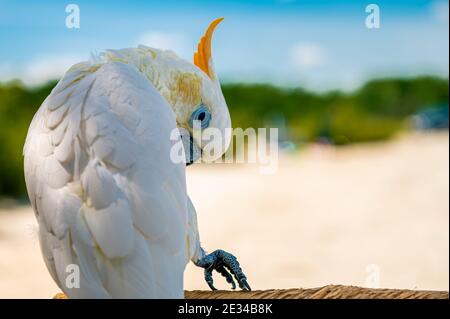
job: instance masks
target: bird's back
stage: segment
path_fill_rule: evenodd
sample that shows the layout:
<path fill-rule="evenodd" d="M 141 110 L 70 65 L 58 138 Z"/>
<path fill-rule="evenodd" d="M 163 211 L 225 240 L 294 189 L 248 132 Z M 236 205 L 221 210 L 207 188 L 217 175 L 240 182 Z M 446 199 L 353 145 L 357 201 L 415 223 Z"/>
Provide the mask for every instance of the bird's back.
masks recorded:
<path fill-rule="evenodd" d="M 169 138 L 177 126 L 173 112 L 156 88 L 135 67 L 119 62 L 96 63 L 86 62 L 74 66 L 59 82 L 37 112 L 30 126 L 24 150 L 25 175 L 28 193 L 38 221 L 40 242 L 45 262 L 54 280 L 69 297 L 98 298 L 183 298 L 183 272 L 188 259 L 186 246 L 187 202 L 184 163 L 173 163 L 170 157 L 171 148 L 177 141 Z M 79 289 L 72 279 L 73 267 L 78 267 L 80 274 Z"/>

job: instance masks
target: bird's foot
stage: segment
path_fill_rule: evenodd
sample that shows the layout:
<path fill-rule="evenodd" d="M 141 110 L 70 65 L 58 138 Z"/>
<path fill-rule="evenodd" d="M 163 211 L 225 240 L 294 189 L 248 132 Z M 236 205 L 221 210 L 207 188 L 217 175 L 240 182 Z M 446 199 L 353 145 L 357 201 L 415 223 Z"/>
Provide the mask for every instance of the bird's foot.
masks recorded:
<path fill-rule="evenodd" d="M 232 289 L 236 289 L 236 285 L 233 276 L 238 283 L 240 288 L 244 290 L 250 291 L 251 289 L 243 272 L 236 257 L 229 253 L 222 250 L 216 250 L 194 263 L 200 267 L 205 268 L 204 272 L 204 276 L 207 283 L 212 290 L 217 290 L 213 284 L 212 271 L 215 270 L 221 274 L 226 278 L 226 281 L 232 285 Z"/>

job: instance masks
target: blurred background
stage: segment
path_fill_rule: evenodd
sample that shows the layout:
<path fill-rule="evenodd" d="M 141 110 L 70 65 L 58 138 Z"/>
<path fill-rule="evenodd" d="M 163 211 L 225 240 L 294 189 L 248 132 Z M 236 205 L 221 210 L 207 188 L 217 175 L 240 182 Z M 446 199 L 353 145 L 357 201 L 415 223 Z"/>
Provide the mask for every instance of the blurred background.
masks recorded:
<path fill-rule="evenodd" d="M 23 176 L 22 149 L 28 126 L 35 112 L 59 79 L 70 66 L 108 48 L 132 47 L 140 44 L 172 50 L 190 61 L 199 40 L 210 21 L 221 16 L 226 18 L 216 31 L 213 43 L 214 61 L 230 111 L 234 127 L 278 127 L 280 149 L 277 173 L 262 176 L 255 164 L 194 165 L 188 169 L 188 190 L 197 208 L 202 242 L 210 251 L 220 247 L 237 255 L 254 289 L 312 287 L 329 284 L 346 284 L 375 287 L 448 290 L 449 274 L 449 142 L 448 137 L 449 101 L 449 34 L 448 1 L 376 1 L 380 11 L 380 28 L 366 28 L 368 1 L 322 1 L 269 0 L 257 1 L 168 1 L 163 4 L 149 1 L 76 1 L 80 12 L 80 28 L 66 28 L 68 2 L 0 1 L 0 220 L 0 298 L 49 298 L 58 290 L 46 270 L 38 247 L 36 223 L 27 199 Z M 186 269 L 186 289 L 207 289 L 201 270 L 191 265 Z M 226 288 L 223 280 L 217 276 L 217 287 Z"/>

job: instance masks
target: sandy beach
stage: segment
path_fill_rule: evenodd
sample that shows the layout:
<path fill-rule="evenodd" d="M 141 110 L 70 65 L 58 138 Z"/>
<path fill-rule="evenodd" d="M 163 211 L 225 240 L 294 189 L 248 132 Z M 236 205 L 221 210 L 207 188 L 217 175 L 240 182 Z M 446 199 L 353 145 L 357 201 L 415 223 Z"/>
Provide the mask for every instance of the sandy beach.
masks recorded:
<path fill-rule="evenodd" d="M 237 255 L 253 289 L 292 288 L 309 288 L 332 284 L 428 290 L 449 290 L 449 134 L 444 133 L 406 135 L 385 143 L 363 144 L 340 148 L 312 145 L 295 153 L 280 154 L 278 172 L 271 175 L 260 175 L 257 165 L 195 165 L 188 168 L 188 191 L 197 209 L 202 242 L 208 251 L 220 248 Z M 0 298 L 49 298 L 59 291 L 47 271 L 41 257 L 38 245 L 36 222 L 29 206 L 0 207 Z M 185 272 L 185 290 L 207 289 L 202 270 L 190 264 Z M 215 283 L 218 288 L 228 288 L 223 278 L 215 274 Z"/>

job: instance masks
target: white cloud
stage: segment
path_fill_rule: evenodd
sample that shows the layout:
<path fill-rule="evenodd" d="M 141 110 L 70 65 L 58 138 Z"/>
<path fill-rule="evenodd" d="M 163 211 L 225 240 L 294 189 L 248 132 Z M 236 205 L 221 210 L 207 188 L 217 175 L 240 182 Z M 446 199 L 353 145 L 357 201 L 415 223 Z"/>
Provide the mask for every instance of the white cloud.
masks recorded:
<path fill-rule="evenodd" d="M 70 54 L 65 54 L 61 55 L 53 55 L 41 56 L 32 60 L 21 67 L 16 68 L 16 72 L 12 72 L 12 67 L 1 67 L 2 71 L 0 78 L 0 80 L 5 81 L 16 78 L 20 79 L 27 85 L 38 85 L 50 80 L 58 79 L 74 64 L 83 61 L 82 57 Z"/>
<path fill-rule="evenodd" d="M 448 24 L 449 22 L 449 2 L 444 0 L 436 0 L 431 4 L 431 8 L 432 14 L 435 20 L 441 23 L 444 23 Z"/>
<path fill-rule="evenodd" d="M 187 39 L 183 34 L 179 33 L 174 33 L 158 31 L 152 31 L 142 34 L 138 39 L 137 44 L 140 44 L 155 48 L 174 51 L 178 55 L 183 58 L 187 58 L 192 54 L 192 50 Z"/>
<path fill-rule="evenodd" d="M 323 65 L 326 61 L 326 55 L 323 49 L 319 45 L 311 43 L 298 43 L 292 47 L 290 51 L 290 55 L 291 61 L 295 66 L 302 67 L 314 67 Z"/>
<path fill-rule="evenodd" d="M 21 78 L 25 83 L 30 85 L 37 84 L 50 80 L 59 78 L 74 64 L 82 61 L 83 59 L 77 56 L 73 55 L 60 55 L 58 56 L 46 56 L 40 57 L 36 59 L 25 65 L 23 69 Z"/>
<path fill-rule="evenodd" d="M 5 79 L 9 78 L 12 72 L 11 67 L 10 65 L 5 63 L 6 64 L 0 64 L 0 81 Z"/>

